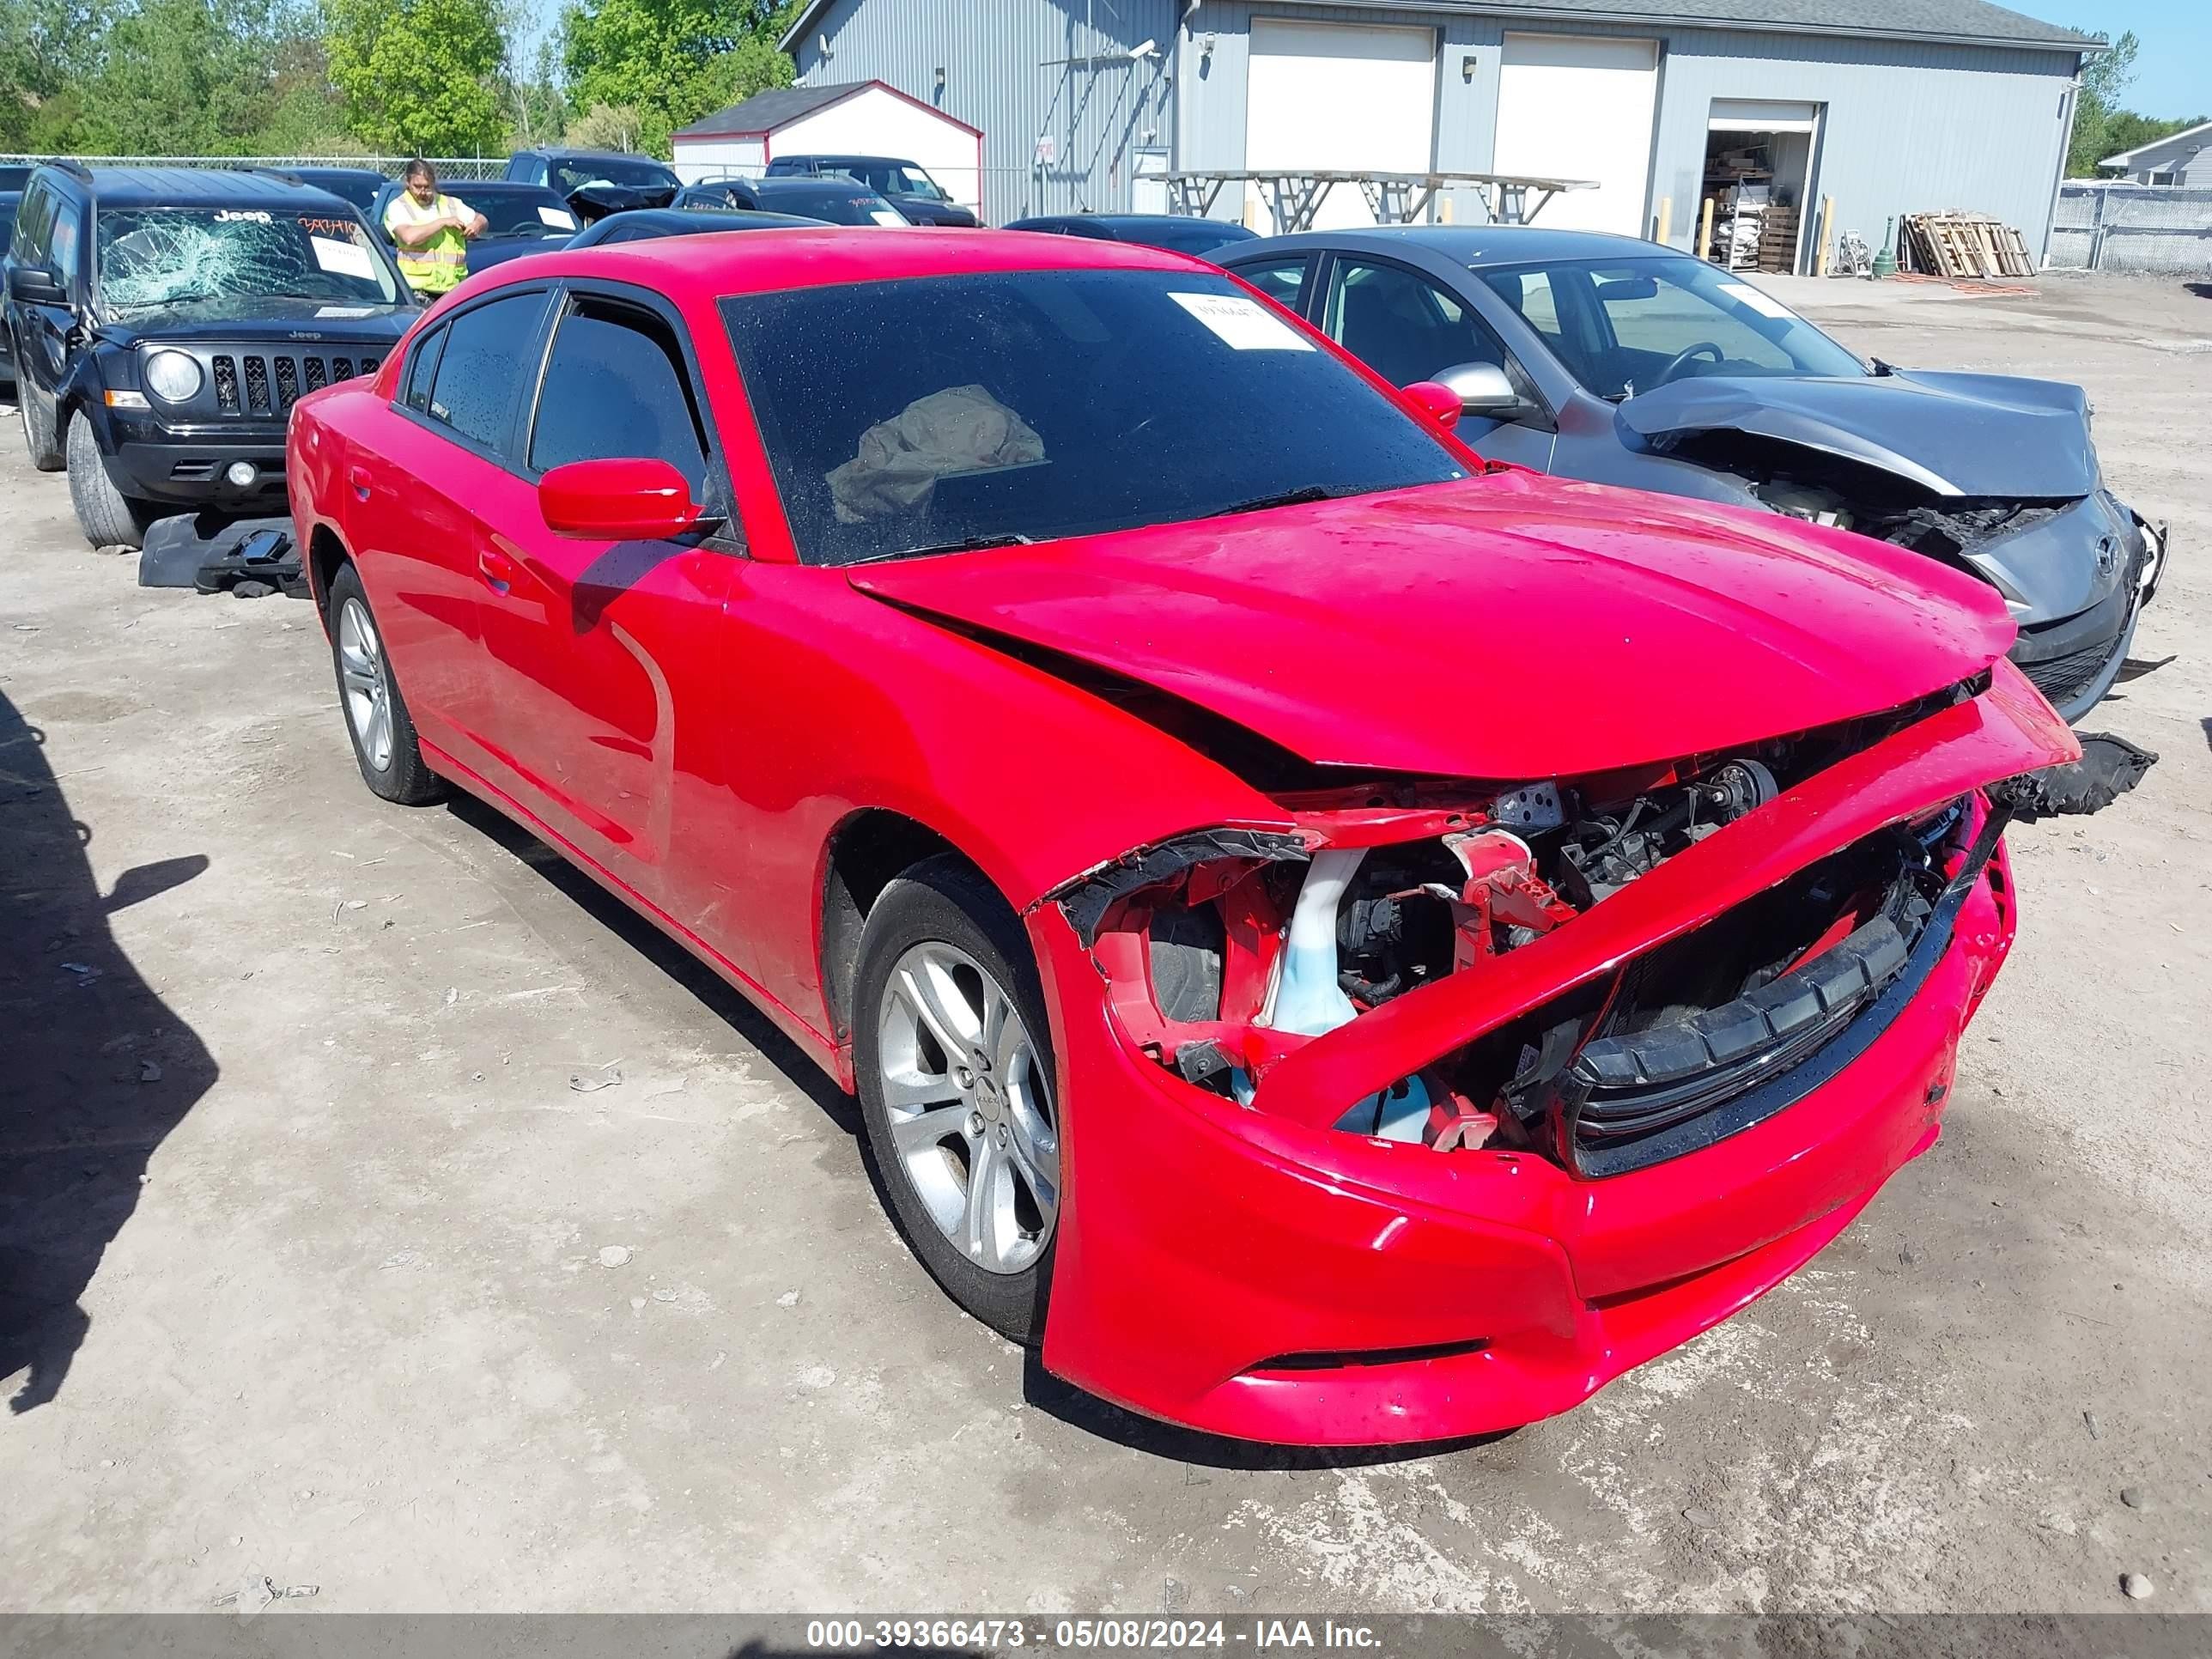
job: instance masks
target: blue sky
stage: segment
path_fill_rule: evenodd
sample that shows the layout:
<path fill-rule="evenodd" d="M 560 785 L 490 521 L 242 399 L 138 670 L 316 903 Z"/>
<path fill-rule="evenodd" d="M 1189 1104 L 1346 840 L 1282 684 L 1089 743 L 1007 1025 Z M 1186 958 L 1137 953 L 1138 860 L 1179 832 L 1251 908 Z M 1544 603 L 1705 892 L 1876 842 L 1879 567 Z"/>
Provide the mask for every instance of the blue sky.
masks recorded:
<path fill-rule="evenodd" d="M 2155 118 L 2212 115 L 2212 3 L 2205 0 L 1996 0 L 1996 3 L 2038 19 L 2113 38 L 2131 30 L 2141 42 L 2134 80 L 2122 97 L 2124 106 Z"/>
<path fill-rule="evenodd" d="M 2113 38 L 2131 29 L 2142 42 L 2136 77 L 2124 99 L 2127 106 L 2151 117 L 2212 116 L 2212 0 L 1995 0 L 2029 16 Z M 562 0 L 522 0 L 520 33 L 526 50 L 557 18 Z"/>

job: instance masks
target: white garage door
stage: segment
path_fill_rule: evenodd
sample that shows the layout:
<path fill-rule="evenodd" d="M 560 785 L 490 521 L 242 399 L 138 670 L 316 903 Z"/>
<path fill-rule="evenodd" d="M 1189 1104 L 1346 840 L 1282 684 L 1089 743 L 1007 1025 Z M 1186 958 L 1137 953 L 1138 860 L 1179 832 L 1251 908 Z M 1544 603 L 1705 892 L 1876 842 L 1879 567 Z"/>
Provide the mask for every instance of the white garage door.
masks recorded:
<path fill-rule="evenodd" d="M 1537 224 L 1646 235 L 1645 208 L 1657 76 L 1656 41 L 1507 33 L 1504 38 L 1493 166 L 1501 173 L 1595 180 L 1600 188 L 1559 194 L 1541 209 Z"/>
<path fill-rule="evenodd" d="M 1431 167 L 1437 39 L 1431 29 L 1253 21 L 1248 70 L 1247 167 L 1255 169 L 1335 169 L 1419 173 Z M 1375 222 L 1358 187 L 1340 185 L 1332 191 L 1315 223 L 1322 228 Z M 1270 228 L 1264 197 L 1255 190 L 1250 199 L 1259 204 L 1258 228 Z"/>

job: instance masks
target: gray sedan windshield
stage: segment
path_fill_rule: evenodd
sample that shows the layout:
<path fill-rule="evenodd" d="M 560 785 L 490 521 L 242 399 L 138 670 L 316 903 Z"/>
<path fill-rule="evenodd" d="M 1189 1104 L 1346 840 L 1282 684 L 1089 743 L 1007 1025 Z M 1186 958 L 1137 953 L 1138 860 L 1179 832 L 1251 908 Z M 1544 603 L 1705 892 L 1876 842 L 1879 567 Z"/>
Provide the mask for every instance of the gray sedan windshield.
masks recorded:
<path fill-rule="evenodd" d="M 1654 256 L 1479 270 L 1475 274 L 1537 331 L 1575 380 L 1597 396 L 1618 400 L 1688 375 L 1861 377 L 1869 372 L 1858 358 L 1752 283 L 1703 261 L 1682 256 Z"/>

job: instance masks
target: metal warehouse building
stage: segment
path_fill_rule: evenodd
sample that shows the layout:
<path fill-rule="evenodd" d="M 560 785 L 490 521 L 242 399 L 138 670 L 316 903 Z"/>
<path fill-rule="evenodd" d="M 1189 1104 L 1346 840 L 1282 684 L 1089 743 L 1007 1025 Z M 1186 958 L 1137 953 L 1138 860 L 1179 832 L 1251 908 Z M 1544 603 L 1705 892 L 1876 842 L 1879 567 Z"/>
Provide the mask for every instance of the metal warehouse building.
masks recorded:
<path fill-rule="evenodd" d="M 1833 198 L 1833 228 L 1878 241 L 1890 215 L 1953 207 L 1990 214 L 2021 228 L 2031 251 L 2045 246 L 2082 56 L 2099 43 L 1977 0 L 1439 0 L 1420 5 L 1249 0 L 815 0 L 785 36 L 804 85 L 883 82 L 982 132 L 982 212 L 991 222 L 1045 211 L 1165 210 L 1167 170 L 1313 169 L 1518 173 L 1594 180 L 1599 188 L 1553 198 L 1538 222 L 1651 234 L 1691 246 L 1703 201 L 1770 209 L 1769 269 L 1811 268 L 1817 216 L 1799 207 Z M 1212 210 L 1269 228 L 1268 209 L 1256 190 L 1232 185 Z M 1338 188 L 1318 222 L 1364 222 L 1370 216 L 1357 190 Z M 1434 211 L 1464 222 L 1484 210 L 1473 190 L 1440 196 Z"/>

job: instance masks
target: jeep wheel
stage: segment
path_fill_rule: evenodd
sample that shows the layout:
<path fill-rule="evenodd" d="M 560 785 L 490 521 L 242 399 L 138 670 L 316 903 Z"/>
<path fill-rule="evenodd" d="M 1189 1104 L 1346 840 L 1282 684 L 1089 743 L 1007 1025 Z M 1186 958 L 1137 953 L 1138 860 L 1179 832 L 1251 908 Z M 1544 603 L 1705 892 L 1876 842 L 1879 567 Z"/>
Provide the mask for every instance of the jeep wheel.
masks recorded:
<path fill-rule="evenodd" d="M 158 512 L 152 505 L 127 497 L 117 488 L 108 474 L 89 420 L 80 415 L 69 419 L 65 442 L 67 470 L 71 501 L 82 530 L 94 547 L 120 546 L 136 549 L 143 544 L 145 531 Z"/>

